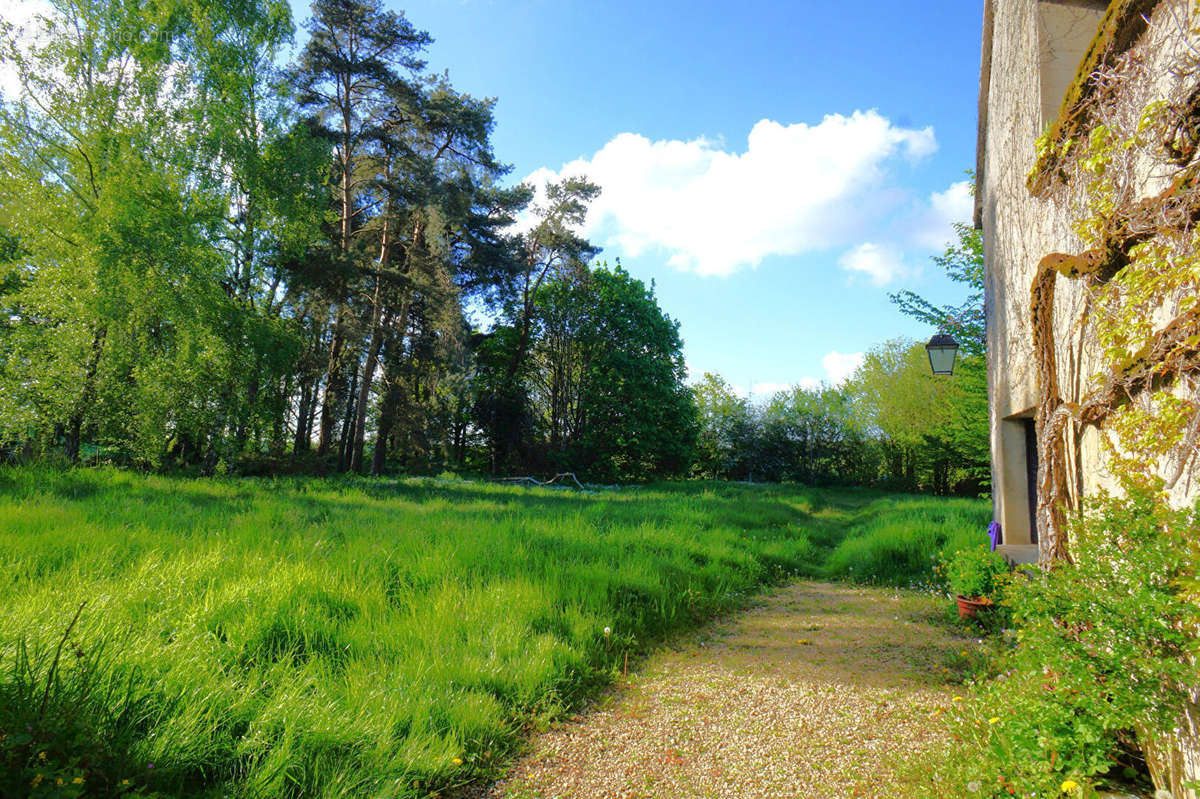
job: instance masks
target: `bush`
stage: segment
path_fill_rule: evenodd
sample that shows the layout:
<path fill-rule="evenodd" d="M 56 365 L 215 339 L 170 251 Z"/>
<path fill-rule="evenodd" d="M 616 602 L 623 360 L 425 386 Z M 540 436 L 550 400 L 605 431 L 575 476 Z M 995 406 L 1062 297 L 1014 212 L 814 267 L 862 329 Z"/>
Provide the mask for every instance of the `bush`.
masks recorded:
<path fill-rule="evenodd" d="M 953 767 L 923 765 L 935 774 L 936 791 L 944 795 L 1005 796 L 1059 796 L 1065 784 L 1079 786 L 1068 792 L 1083 796 L 1106 783 L 1129 779 L 1139 737 L 1166 733 L 1176 726 L 1185 702 L 1185 686 L 1197 684 L 1195 629 L 1200 628 L 1195 569 L 1195 532 L 1200 526 L 1200 511 L 1175 511 L 1151 492 L 1131 489 L 1128 498 L 1097 497 L 1083 517 L 1071 525 L 1072 562 L 1012 582 L 1004 601 L 1013 608 L 1015 639 L 1000 657 L 996 676 L 976 687 L 969 702 L 961 704 L 955 727 L 961 749 L 946 758 Z"/>
<path fill-rule="evenodd" d="M 942 569 L 950 590 L 954 594 L 968 598 L 995 598 L 1009 579 L 1009 566 L 1002 556 L 984 547 L 975 546 L 959 550 L 948 555 L 943 552 L 942 561 Z"/>

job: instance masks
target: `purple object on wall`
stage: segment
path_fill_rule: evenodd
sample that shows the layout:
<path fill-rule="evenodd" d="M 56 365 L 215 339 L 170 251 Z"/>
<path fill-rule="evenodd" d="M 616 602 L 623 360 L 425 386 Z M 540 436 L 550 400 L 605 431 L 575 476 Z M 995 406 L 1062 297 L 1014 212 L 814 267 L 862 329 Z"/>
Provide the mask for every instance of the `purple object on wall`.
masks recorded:
<path fill-rule="evenodd" d="M 1001 544 L 1002 540 L 1001 526 L 998 522 L 994 521 L 988 525 L 987 531 L 990 541 L 990 550 L 995 551 L 997 546 Z"/>

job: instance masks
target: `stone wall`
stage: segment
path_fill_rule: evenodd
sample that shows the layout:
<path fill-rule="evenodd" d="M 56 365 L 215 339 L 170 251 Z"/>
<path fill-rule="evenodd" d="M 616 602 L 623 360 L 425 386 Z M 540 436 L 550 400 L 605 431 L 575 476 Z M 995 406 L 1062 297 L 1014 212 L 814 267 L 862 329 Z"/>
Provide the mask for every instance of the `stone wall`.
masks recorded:
<path fill-rule="evenodd" d="M 1078 36 L 1087 35 L 1088 19 L 1094 19 L 1093 35 L 1105 5 L 1075 0 L 988 0 L 985 26 L 993 38 L 985 41 L 981 117 L 977 221 L 983 227 L 986 270 L 985 296 L 988 344 L 990 409 L 995 515 L 1002 526 L 1005 544 L 1029 557 L 1030 521 L 1023 419 L 1032 416 L 1038 397 L 1029 291 L 1040 259 L 1053 252 L 1079 254 L 1084 248 L 1072 224 L 1088 215 L 1079 187 L 1059 184 L 1035 197 L 1025 181 L 1035 161 L 1036 141 L 1050 121 L 1051 94 L 1072 82 L 1060 72 L 1080 48 Z M 1146 69 L 1144 78 L 1124 88 L 1123 106 L 1138 114 L 1150 101 L 1176 95 L 1196 77 L 1176 69 L 1186 58 L 1200 59 L 1200 12 L 1189 8 L 1189 0 L 1163 0 L 1154 6 L 1149 28 L 1127 54 Z M 1058 279 L 1055 303 L 1055 343 L 1061 393 L 1066 401 L 1080 400 L 1103 365 L 1092 345 L 1085 310 L 1087 295 L 1083 281 Z M 1200 698 L 1195 687 L 1186 686 L 1192 704 L 1175 733 L 1155 740 L 1142 737 L 1156 782 L 1178 798 L 1197 799 L 1197 791 L 1182 787 L 1200 777 Z M 1113 486 L 1096 430 L 1090 428 L 1067 446 L 1072 500 Z M 1136 200 L 1161 192 L 1173 172 L 1157 153 L 1131 153 L 1124 178 Z M 1171 499 L 1176 506 L 1194 503 L 1200 492 L 1195 475 L 1190 473 L 1175 486 Z"/>
<path fill-rule="evenodd" d="M 1050 252 L 1079 253 L 1084 248 L 1072 225 L 1087 214 L 1083 195 L 1073 186 L 1059 186 L 1034 198 L 1025 181 L 1035 161 L 1036 141 L 1049 124 L 1050 92 L 1062 93 L 1074 77 L 1079 63 L 1071 63 L 1095 34 L 1105 4 L 1035 0 L 991 0 L 990 5 L 992 37 L 990 65 L 985 68 L 987 106 L 981 133 L 979 220 L 983 227 L 986 270 L 985 301 L 987 318 L 994 506 L 1007 545 L 1030 544 L 1028 487 L 1023 419 L 1032 417 L 1038 394 L 1030 314 L 1030 288 L 1038 262 Z M 1098 353 L 1085 344 L 1090 340 L 1085 318 L 1086 290 L 1080 281 L 1059 280 L 1056 287 L 1055 336 L 1060 383 L 1064 400 L 1079 400 L 1102 367 Z M 1179 38 L 1168 34 L 1175 26 L 1171 14 L 1186 13 L 1186 0 L 1165 0 L 1155 12 L 1150 29 L 1130 54 L 1146 61 L 1159 82 L 1142 87 L 1129 106 L 1139 108 L 1169 92 L 1174 77 L 1170 68 L 1181 56 Z M 1095 430 L 1088 429 L 1067 445 L 1072 499 L 1112 486 Z M 1167 179 L 1149 158 L 1138 167 L 1137 179 L 1144 196 L 1155 194 Z M 1196 495 L 1195 482 L 1183 480 L 1176 494 L 1180 502 Z"/>

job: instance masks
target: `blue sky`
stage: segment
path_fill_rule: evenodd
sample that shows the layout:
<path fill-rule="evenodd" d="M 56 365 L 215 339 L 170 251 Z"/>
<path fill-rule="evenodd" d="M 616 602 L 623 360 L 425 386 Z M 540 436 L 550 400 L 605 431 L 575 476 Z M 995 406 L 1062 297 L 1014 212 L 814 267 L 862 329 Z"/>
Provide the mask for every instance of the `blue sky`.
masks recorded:
<path fill-rule="evenodd" d="M 933 332 L 897 313 L 887 294 L 908 287 L 936 299 L 955 300 L 961 291 L 938 274 L 928 257 L 950 235 L 949 220 L 966 217 L 964 171 L 974 164 L 981 4 L 962 0 L 920 3 L 866 2 L 630 2 L 626 0 L 415 0 L 393 6 L 436 39 L 427 56 L 433 69 L 448 69 L 455 85 L 474 94 L 498 97 L 495 151 L 513 166 L 513 179 L 544 178 L 566 171 L 587 173 L 605 188 L 587 233 L 636 276 L 656 283 L 660 305 L 681 322 L 686 357 L 694 375 L 713 370 L 758 396 L 777 386 L 840 377 L 855 354 L 899 334 L 921 339 Z"/>

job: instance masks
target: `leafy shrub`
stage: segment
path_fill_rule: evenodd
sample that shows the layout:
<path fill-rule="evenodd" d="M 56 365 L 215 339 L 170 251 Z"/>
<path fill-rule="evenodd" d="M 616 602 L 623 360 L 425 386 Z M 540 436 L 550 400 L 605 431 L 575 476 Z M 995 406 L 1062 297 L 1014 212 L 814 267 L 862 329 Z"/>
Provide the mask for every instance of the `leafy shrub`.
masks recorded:
<path fill-rule="evenodd" d="M 943 795 L 1008 796 L 1059 796 L 1065 784 L 1078 786 L 1069 792 L 1083 795 L 1110 780 L 1129 777 L 1129 753 L 1141 735 L 1165 733 L 1175 727 L 1185 702 L 1185 686 L 1197 684 L 1197 642 L 1193 634 L 1200 624 L 1195 568 L 1195 532 L 1200 526 L 1200 511 L 1174 511 L 1152 492 L 1132 488 L 1125 499 L 1101 496 L 1093 500 L 1086 514 L 1070 526 L 1074 563 L 1064 563 L 1013 582 L 1004 599 L 1014 612 L 1015 640 L 1000 659 L 995 677 L 977 686 L 969 702 L 960 704 L 956 724 L 960 750 L 942 758 L 954 766 L 924 766 L 935 774 L 936 790 Z M 932 788 L 927 777 L 922 790 Z"/>
<path fill-rule="evenodd" d="M 1009 569 L 1007 562 L 997 553 L 983 547 L 976 546 L 962 549 L 948 555 L 943 552 L 942 561 L 942 569 L 951 593 L 968 598 L 994 598 L 1008 581 Z"/>

